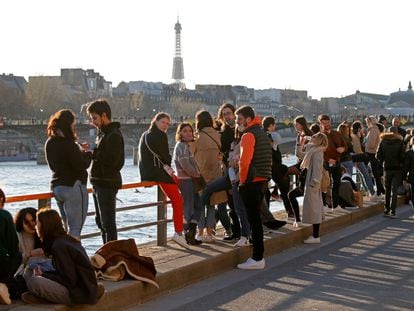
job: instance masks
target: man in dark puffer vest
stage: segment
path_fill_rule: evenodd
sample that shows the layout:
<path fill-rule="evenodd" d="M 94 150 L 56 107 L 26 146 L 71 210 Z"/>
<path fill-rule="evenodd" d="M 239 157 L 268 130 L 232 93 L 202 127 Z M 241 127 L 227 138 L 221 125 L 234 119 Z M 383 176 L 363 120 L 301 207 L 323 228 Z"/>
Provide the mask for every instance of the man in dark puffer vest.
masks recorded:
<path fill-rule="evenodd" d="M 238 265 L 238 269 L 263 269 L 265 266 L 265 261 L 263 257 L 264 250 L 263 237 L 263 230 L 260 215 L 260 208 L 268 182 L 271 177 L 272 152 L 268 137 L 261 126 L 261 122 L 260 117 L 256 117 L 253 109 L 249 106 L 242 106 L 236 110 L 237 122 L 240 131 L 244 132 L 240 142 L 241 152 L 239 164 L 239 170 L 240 180 L 239 191 L 245 205 L 252 233 L 253 247 L 253 255 L 245 262 Z"/>

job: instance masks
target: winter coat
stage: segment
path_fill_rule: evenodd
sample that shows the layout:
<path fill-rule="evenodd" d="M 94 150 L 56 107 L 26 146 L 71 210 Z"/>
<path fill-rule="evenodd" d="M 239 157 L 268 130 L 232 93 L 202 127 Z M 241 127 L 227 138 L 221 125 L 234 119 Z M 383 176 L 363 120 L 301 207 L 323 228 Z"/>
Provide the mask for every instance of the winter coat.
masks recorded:
<path fill-rule="evenodd" d="M 414 184 L 414 150 L 411 149 L 406 152 L 404 165 L 403 170 L 403 178 L 404 180 L 407 179 L 409 183 Z"/>
<path fill-rule="evenodd" d="M 93 159 L 90 178 L 91 184 L 107 188 L 114 188 L 119 189 L 122 185 L 122 178 L 120 172 L 124 164 L 125 159 L 124 150 L 124 142 L 122 134 L 120 130 L 120 122 L 112 122 L 107 125 L 102 127 L 99 131 L 96 141 L 96 146 L 93 153 Z"/>
<path fill-rule="evenodd" d="M 141 181 L 148 181 L 168 183 L 175 183 L 172 177 L 164 170 L 163 165 L 164 164 L 171 166 L 171 156 L 169 153 L 168 138 L 166 133 L 158 129 L 157 125 L 152 125 L 149 130 L 143 133 L 140 139 L 138 148 L 139 152 L 139 158 L 138 163 L 141 177 Z M 148 148 L 145 142 L 145 137 L 149 147 L 157 156 L 154 155 Z M 159 160 L 157 158 L 158 155 Z"/>
<path fill-rule="evenodd" d="M 317 151 L 312 153 L 310 160 L 309 166 L 307 169 L 303 205 L 303 213 L 302 222 L 310 224 L 318 224 L 322 222 L 323 206 L 322 196 L 321 191 L 321 186 L 323 167 L 323 163 L 324 153 L 321 149 Z M 313 152 L 311 151 L 314 147 L 310 145 L 307 150 L 308 153 Z"/>
<path fill-rule="evenodd" d="M 220 134 L 210 126 L 199 131 L 196 139 L 192 147 L 192 151 L 202 176 L 203 176 L 207 183 L 208 183 L 224 175 L 221 167 L 221 160 L 219 160 L 221 143 Z M 227 201 L 227 196 L 226 191 L 214 192 L 210 199 L 210 204 L 213 205 Z"/>
<path fill-rule="evenodd" d="M 368 128 L 368 129 L 365 142 L 365 152 L 373 154 L 375 154 L 379 145 L 380 141 L 380 131 L 377 125 L 373 125 L 372 127 Z"/>
<path fill-rule="evenodd" d="M 404 162 L 405 152 L 405 148 L 401 136 L 392 132 L 388 132 L 381 135 L 381 142 L 377 151 L 376 156 L 377 159 L 384 164 L 384 170 L 402 170 Z"/>
<path fill-rule="evenodd" d="M 92 158 L 92 152 L 82 152 L 74 141 L 64 137 L 56 136 L 48 138 L 45 144 L 45 153 L 47 162 L 50 168 L 53 173 L 51 183 L 52 188 L 60 185 L 72 187 L 77 180 L 80 180 L 82 184 L 86 185 L 87 181 L 87 169 L 90 165 Z"/>
<path fill-rule="evenodd" d="M 0 267 L 9 266 L 13 261 L 19 253 L 18 239 L 13 219 L 10 213 L 4 209 L 0 209 Z"/>

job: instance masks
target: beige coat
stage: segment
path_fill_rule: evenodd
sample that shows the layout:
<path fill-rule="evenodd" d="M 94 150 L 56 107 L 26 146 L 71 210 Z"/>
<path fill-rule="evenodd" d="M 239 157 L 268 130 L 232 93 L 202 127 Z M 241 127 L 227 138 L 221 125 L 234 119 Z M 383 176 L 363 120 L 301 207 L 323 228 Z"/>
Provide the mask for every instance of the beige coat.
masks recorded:
<path fill-rule="evenodd" d="M 376 153 L 380 142 L 380 135 L 381 133 L 377 125 L 373 125 L 372 127 L 368 128 L 368 132 L 366 137 L 365 148 L 365 152 L 369 153 L 374 154 Z"/>
<path fill-rule="evenodd" d="M 221 166 L 221 161 L 219 160 L 221 144 L 221 138 L 219 133 L 211 127 L 208 127 L 199 132 L 194 143 L 192 145 L 193 154 L 202 175 L 206 181 L 208 183 L 224 175 Z M 213 205 L 224 202 L 227 202 L 227 196 L 226 191 L 221 191 L 213 194 L 210 199 L 210 204 Z"/>

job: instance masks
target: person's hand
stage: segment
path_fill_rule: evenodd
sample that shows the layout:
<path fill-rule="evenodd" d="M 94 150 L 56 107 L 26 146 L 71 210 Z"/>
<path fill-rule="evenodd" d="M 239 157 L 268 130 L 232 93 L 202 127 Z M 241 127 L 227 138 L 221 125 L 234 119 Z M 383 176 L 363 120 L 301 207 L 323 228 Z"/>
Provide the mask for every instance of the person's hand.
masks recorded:
<path fill-rule="evenodd" d="M 42 257 L 44 256 L 44 252 L 42 248 L 36 248 L 38 249 L 33 249 L 30 253 L 31 256 L 34 257 Z"/>
<path fill-rule="evenodd" d="M 36 266 L 34 270 L 33 269 L 33 274 L 36 276 L 42 276 L 42 274 L 43 274 L 41 269 L 40 266 Z"/>
<path fill-rule="evenodd" d="M 329 166 L 332 166 L 336 164 L 336 160 L 334 159 L 330 159 L 328 160 Z"/>
<path fill-rule="evenodd" d="M 338 153 L 343 153 L 345 150 L 345 148 L 343 147 L 339 147 L 336 149 Z"/>

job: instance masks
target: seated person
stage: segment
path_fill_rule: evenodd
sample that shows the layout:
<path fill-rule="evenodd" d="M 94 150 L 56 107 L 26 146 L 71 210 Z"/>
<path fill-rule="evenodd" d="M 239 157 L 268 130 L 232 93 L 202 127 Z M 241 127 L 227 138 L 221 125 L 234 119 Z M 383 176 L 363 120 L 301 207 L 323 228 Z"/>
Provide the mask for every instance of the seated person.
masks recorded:
<path fill-rule="evenodd" d="M 0 304 L 10 304 L 11 302 L 8 289 L 13 279 L 14 274 L 20 265 L 22 257 L 18 247 L 18 239 L 12 216 L 8 211 L 4 210 L 4 206 L 6 199 L 4 192 L 0 188 Z"/>
<path fill-rule="evenodd" d="M 98 300 L 103 296 L 105 290 L 103 286 L 97 283 L 95 272 L 86 253 L 79 240 L 69 235 L 65 230 L 63 226 L 62 220 L 57 212 L 51 209 L 41 209 L 37 214 L 37 230 L 46 255 L 51 256 L 55 271 L 45 271 L 39 266 L 33 267 L 30 265 L 24 270 L 24 276 L 29 292 L 22 294 L 22 300 L 26 303 L 41 303 L 50 302 L 72 306 L 76 304 L 96 304 Z"/>
<path fill-rule="evenodd" d="M 19 241 L 19 249 L 22 254 L 23 259 L 22 263 L 26 265 L 31 257 L 44 257 L 44 253 L 41 247 L 41 243 L 39 238 L 36 232 L 36 215 L 37 209 L 30 207 L 28 208 L 24 208 L 18 211 L 18 212 L 15 216 L 15 224 L 18 237 Z"/>
<path fill-rule="evenodd" d="M 341 181 L 339 189 L 339 204 L 342 208 L 350 210 L 355 209 L 359 208 L 358 207 L 356 203 L 354 195 L 354 191 L 356 192 L 358 191 L 357 187 L 355 183 L 352 179 L 352 176 L 347 173 L 346 168 L 342 166 L 341 169 L 342 174 Z"/>

